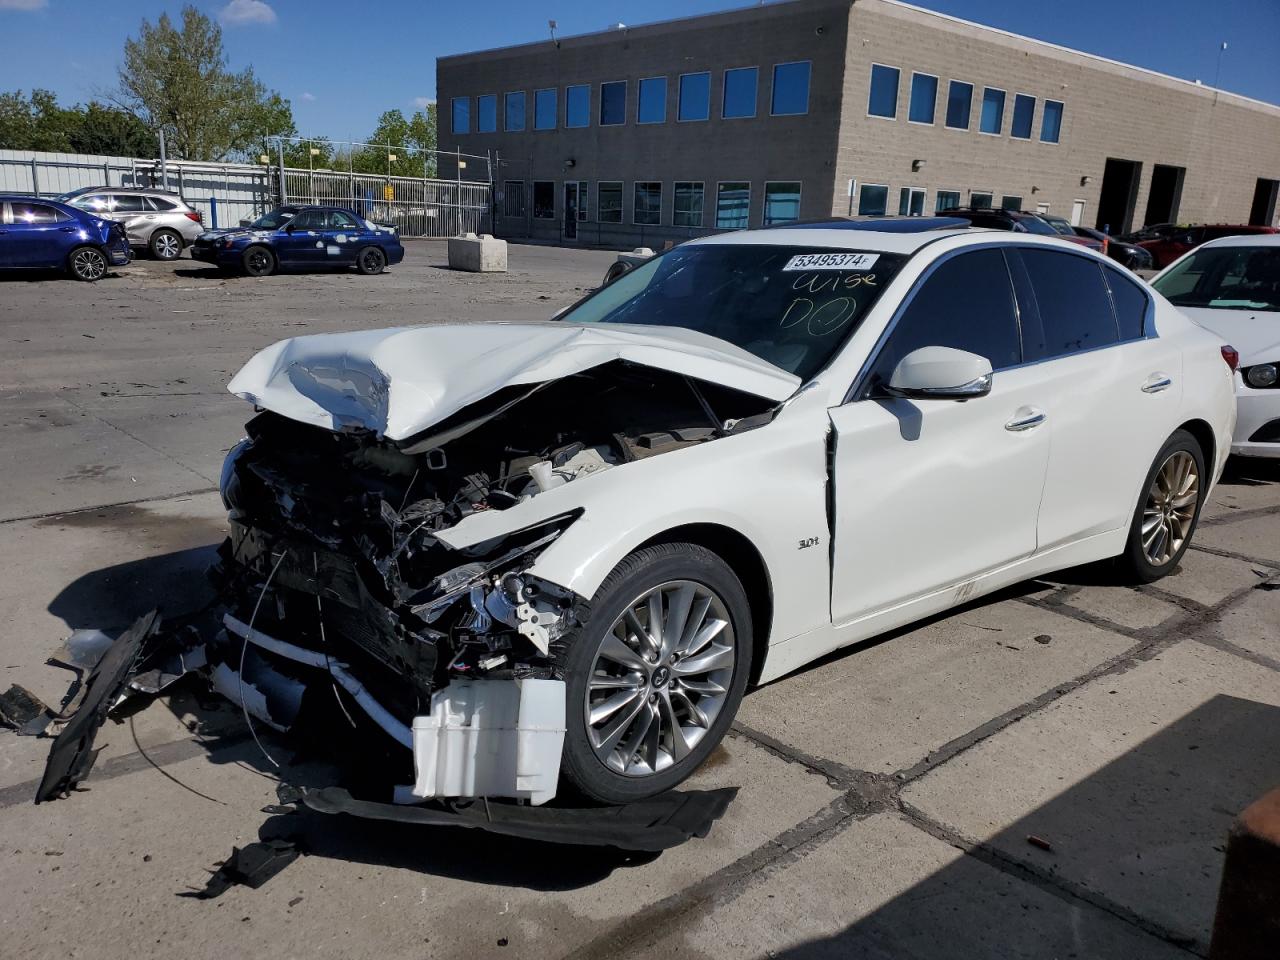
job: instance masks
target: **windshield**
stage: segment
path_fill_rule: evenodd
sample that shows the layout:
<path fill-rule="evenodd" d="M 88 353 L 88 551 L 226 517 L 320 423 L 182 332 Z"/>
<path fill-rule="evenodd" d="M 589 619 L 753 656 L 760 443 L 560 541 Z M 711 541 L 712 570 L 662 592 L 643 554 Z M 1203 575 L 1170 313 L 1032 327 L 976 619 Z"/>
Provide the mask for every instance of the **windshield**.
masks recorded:
<path fill-rule="evenodd" d="M 1024 216 L 1026 217 L 1017 218 L 1016 222 L 1022 226 L 1027 232 L 1035 234 L 1051 236 L 1058 236 L 1059 232 L 1048 223 L 1036 216 Z"/>
<path fill-rule="evenodd" d="M 1260 311 L 1280 311 L 1280 247 L 1221 246 L 1198 249 L 1152 283 L 1155 288 L 1177 306 Z"/>
<path fill-rule="evenodd" d="M 605 287 L 562 316 L 563 322 L 659 325 L 685 328 L 723 339 L 807 381 L 824 366 L 857 326 L 906 258 L 895 254 L 794 246 L 726 245 L 685 245 L 649 261 Z"/>
<path fill-rule="evenodd" d="M 267 230 L 273 230 L 278 229 L 294 217 L 296 211 L 292 209 L 276 209 L 264 215 L 250 225 L 252 229 Z"/>

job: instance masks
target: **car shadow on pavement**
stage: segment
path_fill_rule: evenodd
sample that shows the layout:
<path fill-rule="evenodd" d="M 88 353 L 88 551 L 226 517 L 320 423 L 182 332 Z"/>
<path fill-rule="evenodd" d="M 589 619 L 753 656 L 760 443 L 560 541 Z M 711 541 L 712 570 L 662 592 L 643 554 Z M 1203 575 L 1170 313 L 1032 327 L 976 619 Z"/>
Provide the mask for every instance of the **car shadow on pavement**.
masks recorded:
<path fill-rule="evenodd" d="M 834 957 L 929 960 L 1022 957 L 1175 957 L 1206 953 L 1220 879 L 1224 847 L 1230 823 L 1245 807 L 1280 782 L 1280 707 L 1218 694 L 985 840 L 974 843 L 945 826 L 946 812 L 904 811 L 966 854 L 895 896 L 855 924 L 832 936 L 770 953 L 771 957 L 805 960 Z M 867 899 L 876 897 L 877 876 L 854 872 L 849 879 Z M 1005 775 L 1015 781 L 991 791 L 1019 791 L 1017 764 L 1009 764 Z M 974 799 L 937 801 L 945 806 L 955 804 L 972 812 Z"/>
<path fill-rule="evenodd" d="M 212 280 L 225 280 L 233 278 L 236 274 L 213 267 L 188 267 L 173 270 L 173 276 L 185 279 Z"/>
<path fill-rule="evenodd" d="M 1232 455 L 1228 460 L 1219 484 L 1230 486 L 1260 486 L 1280 482 L 1280 458 L 1244 458 Z"/>

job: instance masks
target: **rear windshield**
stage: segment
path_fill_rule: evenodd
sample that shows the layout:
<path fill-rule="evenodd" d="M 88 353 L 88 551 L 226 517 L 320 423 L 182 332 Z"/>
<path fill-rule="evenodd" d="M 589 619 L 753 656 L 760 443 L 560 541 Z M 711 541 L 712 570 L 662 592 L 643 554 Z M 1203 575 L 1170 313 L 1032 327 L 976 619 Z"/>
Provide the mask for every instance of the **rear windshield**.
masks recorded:
<path fill-rule="evenodd" d="M 1058 236 L 1059 232 L 1048 223 L 1038 217 L 1033 216 L 1017 217 L 1016 222 L 1028 232 L 1035 234 L 1051 236 Z"/>
<path fill-rule="evenodd" d="M 722 339 L 806 380 L 821 370 L 856 328 L 905 260 L 903 255 L 854 250 L 791 246 L 726 244 L 681 246 L 636 268 L 571 309 L 560 318 L 566 323 L 610 323 L 672 326 L 693 330 Z"/>
<path fill-rule="evenodd" d="M 1280 311 L 1280 247 L 1223 246 L 1202 248 L 1195 251 L 1153 282 L 1153 287 L 1177 306 L 1256 311 Z"/>

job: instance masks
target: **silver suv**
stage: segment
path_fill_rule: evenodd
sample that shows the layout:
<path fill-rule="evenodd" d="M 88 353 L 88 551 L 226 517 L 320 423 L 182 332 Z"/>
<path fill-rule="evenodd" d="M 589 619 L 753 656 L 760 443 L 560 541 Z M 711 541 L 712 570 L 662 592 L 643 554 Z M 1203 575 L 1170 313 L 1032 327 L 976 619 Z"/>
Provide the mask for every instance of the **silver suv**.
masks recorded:
<path fill-rule="evenodd" d="M 189 205 L 176 193 L 156 189 L 99 187 L 80 189 L 56 198 L 63 202 L 101 217 L 122 223 L 131 247 L 147 249 L 155 258 L 162 260 L 177 260 L 185 247 L 204 231 L 201 213 Z"/>

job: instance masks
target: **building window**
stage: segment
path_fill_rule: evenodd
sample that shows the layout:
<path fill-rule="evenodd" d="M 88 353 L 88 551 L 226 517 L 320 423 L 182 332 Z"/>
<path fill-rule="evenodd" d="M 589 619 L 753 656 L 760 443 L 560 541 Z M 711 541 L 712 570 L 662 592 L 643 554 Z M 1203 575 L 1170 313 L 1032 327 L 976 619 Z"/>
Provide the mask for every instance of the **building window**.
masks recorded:
<path fill-rule="evenodd" d="M 900 197 L 898 214 L 902 216 L 923 216 L 926 202 L 927 193 L 924 189 L 915 187 L 903 187 L 900 191 Z"/>
<path fill-rule="evenodd" d="M 935 208 L 935 212 L 941 213 L 947 210 L 955 209 L 960 206 L 960 193 L 957 191 L 949 191 L 941 190 L 936 193 Z"/>
<path fill-rule="evenodd" d="M 946 127 L 954 129 L 968 130 L 970 124 L 973 84 L 952 80 L 949 84 L 946 114 Z"/>
<path fill-rule="evenodd" d="M 636 181 L 634 185 L 633 200 L 633 223 L 637 225 L 659 225 L 661 220 L 662 182 L 642 182 Z"/>
<path fill-rule="evenodd" d="M 911 123 L 934 124 L 938 81 L 937 77 L 913 72 L 908 118 Z"/>
<path fill-rule="evenodd" d="M 598 182 L 597 187 L 597 220 L 602 223 L 623 223 L 623 182 Z"/>
<path fill-rule="evenodd" d="M 601 95 L 599 123 L 603 126 L 624 124 L 626 119 L 626 99 L 627 81 L 617 81 L 600 84 Z"/>
<path fill-rule="evenodd" d="M 590 89 L 589 84 L 566 86 L 565 113 L 565 128 L 583 128 L 589 126 L 590 106 Z"/>
<path fill-rule="evenodd" d="M 710 72 L 701 72 L 683 75 L 679 78 L 678 121 L 704 121 L 709 119 Z"/>
<path fill-rule="evenodd" d="M 535 219 L 555 219 L 555 183 L 551 181 L 533 181 L 533 215 Z"/>
<path fill-rule="evenodd" d="M 970 207 L 973 209 L 991 209 L 992 205 L 992 194 L 989 192 L 971 192 L 970 197 Z"/>
<path fill-rule="evenodd" d="M 526 213 L 525 181 L 521 180 L 507 180 L 504 184 L 504 216 L 524 219 Z"/>
<path fill-rule="evenodd" d="M 1022 94 L 1015 95 L 1010 134 L 1013 138 L 1029 140 L 1032 136 L 1033 120 L 1036 101 L 1034 97 Z"/>
<path fill-rule="evenodd" d="M 722 118 L 749 118 L 757 116 L 758 67 L 748 67 L 726 70 L 724 74 L 724 86 L 722 106 Z"/>
<path fill-rule="evenodd" d="M 578 186 L 577 209 L 577 221 L 588 221 L 589 181 L 579 181 Z"/>
<path fill-rule="evenodd" d="M 985 134 L 998 135 L 1002 132 L 1005 99 L 1005 91 L 993 88 L 985 88 L 984 90 L 980 120 L 980 132 Z"/>
<path fill-rule="evenodd" d="M 870 86 L 867 111 L 869 115 L 892 119 L 896 117 L 900 72 L 898 68 L 873 63 L 871 70 Z"/>
<path fill-rule="evenodd" d="M 767 182 L 765 186 L 765 199 L 763 215 L 763 226 L 767 226 L 799 220 L 801 193 L 801 182 Z"/>
<path fill-rule="evenodd" d="M 470 97 L 457 97 L 452 99 L 451 106 L 452 124 L 451 129 L 453 134 L 465 134 L 470 132 Z"/>
<path fill-rule="evenodd" d="M 1023 198 L 1021 196 L 1007 195 L 1003 195 L 1001 203 L 1001 209 L 1011 211 L 1021 211 Z"/>
<path fill-rule="evenodd" d="M 1061 127 L 1064 108 L 1063 102 L 1052 100 L 1046 100 L 1043 107 L 1040 141 L 1050 143 L 1059 143 Z"/>
<path fill-rule="evenodd" d="M 750 184 L 746 182 L 722 182 L 718 184 L 715 226 L 719 229 L 745 229 L 748 225 L 750 202 Z"/>
<path fill-rule="evenodd" d="M 484 95 L 476 98 L 476 130 L 480 133 L 492 133 L 497 131 L 496 106 L 496 95 Z"/>
<path fill-rule="evenodd" d="M 863 184 L 860 189 L 858 215 L 870 215 L 877 216 L 886 214 L 887 210 L 888 187 L 883 185 Z"/>
<path fill-rule="evenodd" d="M 546 130 L 555 129 L 557 125 L 558 104 L 557 88 L 549 88 L 535 91 L 534 114 L 534 130 Z"/>
<path fill-rule="evenodd" d="M 771 115 L 778 116 L 807 114 L 809 107 L 809 93 L 811 65 L 809 61 L 800 61 L 774 65 L 771 98 Z"/>
<path fill-rule="evenodd" d="M 523 91 L 506 93 L 504 100 L 504 129 L 509 132 L 519 132 L 526 129 L 526 96 Z"/>
<path fill-rule="evenodd" d="M 703 218 L 704 186 L 702 182 L 675 182 L 674 190 L 673 225 L 680 227 L 702 227 Z"/>
<path fill-rule="evenodd" d="M 637 123 L 665 123 L 667 81 L 665 77 L 640 79 L 638 87 L 638 100 Z"/>

